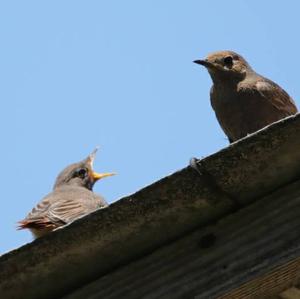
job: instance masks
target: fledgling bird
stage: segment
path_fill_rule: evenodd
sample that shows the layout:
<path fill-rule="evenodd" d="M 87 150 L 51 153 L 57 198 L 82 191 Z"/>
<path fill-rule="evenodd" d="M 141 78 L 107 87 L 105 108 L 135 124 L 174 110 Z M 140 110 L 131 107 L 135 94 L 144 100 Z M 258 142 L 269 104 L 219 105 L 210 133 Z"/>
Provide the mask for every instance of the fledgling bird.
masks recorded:
<path fill-rule="evenodd" d="M 67 166 L 57 177 L 52 192 L 43 198 L 32 210 L 25 219 L 19 222 L 19 229 L 28 228 L 36 238 L 40 237 L 50 232 L 59 227 L 67 224 L 82 216 L 90 213 L 100 208 L 109 206 L 102 196 L 95 194 L 92 189 L 96 181 L 105 177 L 114 175 L 114 173 L 97 173 L 93 171 L 93 164 L 97 149 L 95 149 L 87 158 L 82 161 Z"/>
<path fill-rule="evenodd" d="M 282 88 L 272 81 L 256 73 L 242 56 L 232 51 L 220 51 L 209 54 L 205 60 L 194 60 L 195 63 L 205 66 L 211 76 L 213 83 L 210 93 L 211 104 L 215 112 L 217 118 L 223 130 L 231 143 L 272 123 L 286 117 L 297 113 L 297 108 L 293 100 Z"/>

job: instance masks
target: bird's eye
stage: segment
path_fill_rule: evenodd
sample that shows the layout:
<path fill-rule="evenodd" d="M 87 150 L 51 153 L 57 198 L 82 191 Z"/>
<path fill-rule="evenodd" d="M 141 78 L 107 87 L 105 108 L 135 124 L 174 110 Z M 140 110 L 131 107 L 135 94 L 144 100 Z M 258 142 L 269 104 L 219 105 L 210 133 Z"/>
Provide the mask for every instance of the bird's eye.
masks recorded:
<path fill-rule="evenodd" d="M 231 67 L 233 64 L 233 57 L 231 56 L 226 56 L 224 59 L 224 64 L 229 67 Z"/>
<path fill-rule="evenodd" d="M 81 178 L 85 178 L 87 174 L 87 169 L 85 168 L 81 168 L 77 170 L 76 175 L 76 176 Z"/>

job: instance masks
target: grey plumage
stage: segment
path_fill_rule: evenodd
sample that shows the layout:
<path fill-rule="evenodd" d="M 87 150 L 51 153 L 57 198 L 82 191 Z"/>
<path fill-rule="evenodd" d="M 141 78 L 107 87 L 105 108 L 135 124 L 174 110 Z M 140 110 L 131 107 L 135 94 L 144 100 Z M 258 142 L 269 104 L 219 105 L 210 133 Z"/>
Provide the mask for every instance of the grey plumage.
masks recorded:
<path fill-rule="evenodd" d="M 101 178 L 113 175 L 113 173 L 109 173 L 99 174 L 92 171 L 92 166 L 95 155 L 95 151 L 84 160 L 66 167 L 58 176 L 54 185 L 53 191 L 42 199 L 32 210 L 25 219 L 19 222 L 19 229 L 26 228 L 31 230 L 35 237 L 39 237 L 59 227 L 69 223 L 80 217 L 90 213 L 100 208 L 109 206 L 102 196 L 95 194 L 92 190 L 94 183 Z"/>

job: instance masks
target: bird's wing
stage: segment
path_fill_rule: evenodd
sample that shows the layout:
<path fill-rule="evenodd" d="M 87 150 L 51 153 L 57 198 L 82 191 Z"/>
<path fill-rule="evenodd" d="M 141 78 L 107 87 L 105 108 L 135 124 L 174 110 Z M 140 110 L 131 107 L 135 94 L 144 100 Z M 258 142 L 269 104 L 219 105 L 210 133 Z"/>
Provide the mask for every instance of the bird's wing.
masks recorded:
<path fill-rule="evenodd" d="M 47 212 L 47 217 L 52 223 L 62 222 L 65 224 L 70 222 L 90 212 L 90 210 L 85 206 L 83 204 L 81 200 L 66 199 L 66 200 L 58 202 L 55 203 L 50 206 Z"/>
<path fill-rule="evenodd" d="M 84 188 L 66 187 L 68 188 L 61 188 L 51 193 L 40 201 L 37 205 L 28 215 L 25 219 L 19 222 L 19 229 L 26 228 L 35 228 L 39 229 L 48 228 L 53 229 L 71 222 L 77 218 L 78 218 L 94 211 L 99 208 L 108 206 L 103 198 Z"/>
<path fill-rule="evenodd" d="M 54 228 L 68 223 L 79 217 L 80 217 L 96 209 L 97 207 L 98 201 L 93 199 L 93 194 L 81 189 L 77 190 L 71 190 L 67 189 L 54 192 L 50 194 L 41 200 L 33 210 L 29 213 L 25 219 L 19 222 L 19 228 Z"/>
<path fill-rule="evenodd" d="M 297 108 L 293 100 L 282 88 L 272 81 L 265 78 L 261 78 L 261 80 L 258 80 L 255 84 L 255 86 L 260 95 L 264 98 L 269 101 L 269 102 L 274 108 L 287 116 L 292 115 L 297 113 Z"/>
<path fill-rule="evenodd" d="M 51 194 L 41 200 L 32 210 L 27 216 L 26 218 L 18 222 L 19 226 L 18 228 L 20 229 L 27 228 L 54 228 L 58 226 L 60 224 L 51 221 L 47 215 L 48 210 L 51 204 L 53 197 Z M 64 223 L 60 223 L 61 226 Z"/>
<path fill-rule="evenodd" d="M 19 222 L 20 226 L 19 228 L 55 228 L 66 224 L 92 211 L 84 206 L 80 200 L 67 199 L 55 202 L 50 205 L 48 205 L 46 210 L 39 210 L 38 208 L 34 208 L 32 212 L 23 220 Z M 43 200 L 38 206 L 43 204 Z"/>

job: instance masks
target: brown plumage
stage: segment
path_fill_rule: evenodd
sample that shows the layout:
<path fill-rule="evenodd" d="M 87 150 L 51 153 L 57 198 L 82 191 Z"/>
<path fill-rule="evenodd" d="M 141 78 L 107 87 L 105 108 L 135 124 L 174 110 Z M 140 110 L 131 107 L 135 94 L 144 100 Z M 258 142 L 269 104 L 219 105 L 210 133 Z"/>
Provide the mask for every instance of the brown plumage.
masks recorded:
<path fill-rule="evenodd" d="M 87 158 L 80 162 L 72 164 L 65 168 L 58 176 L 54 185 L 53 191 L 42 199 L 32 210 L 25 219 L 19 222 L 19 229 L 29 228 L 35 237 L 40 237 L 59 227 L 67 224 L 82 216 L 90 213 L 100 208 L 104 208 L 108 205 L 103 197 L 94 193 L 92 190 L 94 183 L 98 180 L 105 177 L 113 175 L 113 173 L 106 173 L 100 174 L 93 171 L 92 167 L 96 152 L 96 150 L 87 157 Z"/>
<path fill-rule="evenodd" d="M 235 141 L 268 125 L 278 120 L 297 113 L 297 109 L 293 100 L 282 88 L 272 81 L 256 73 L 242 56 L 232 51 L 215 52 L 207 56 L 206 60 L 196 60 L 195 63 L 200 64 L 206 67 L 212 79 L 213 83 L 210 94 L 211 104 L 215 112 L 217 118 L 223 130 L 231 142 Z"/>

